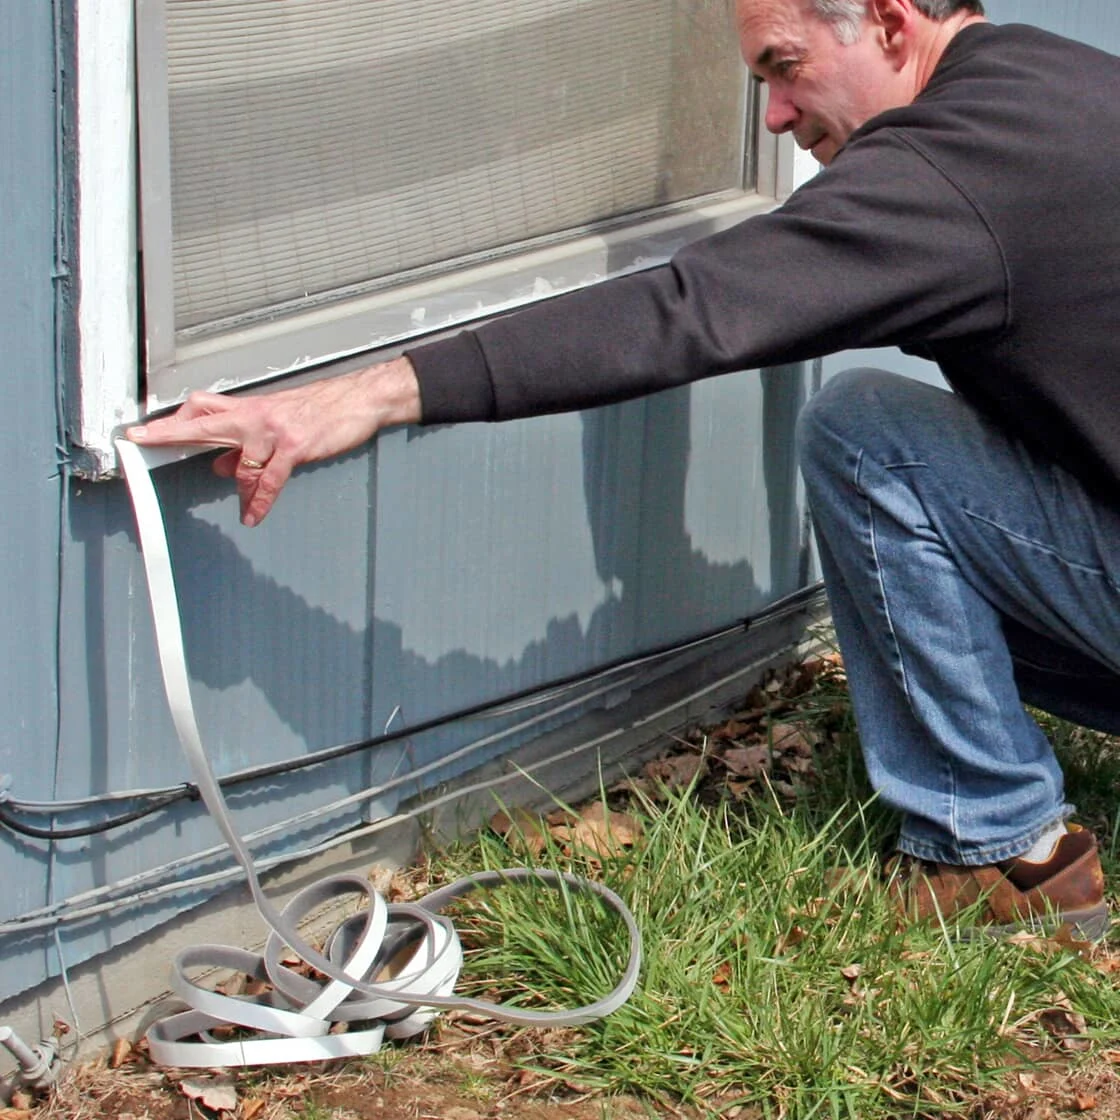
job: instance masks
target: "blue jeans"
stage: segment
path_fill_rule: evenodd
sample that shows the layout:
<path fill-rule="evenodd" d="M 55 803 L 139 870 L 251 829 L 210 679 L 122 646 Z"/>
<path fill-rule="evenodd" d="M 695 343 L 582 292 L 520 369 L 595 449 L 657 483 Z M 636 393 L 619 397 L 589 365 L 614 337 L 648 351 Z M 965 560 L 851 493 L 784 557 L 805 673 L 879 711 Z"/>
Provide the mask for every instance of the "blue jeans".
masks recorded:
<path fill-rule="evenodd" d="M 834 379 L 804 408 L 798 427 L 799 451 L 832 609 L 870 778 L 881 798 L 902 813 L 899 848 L 922 859 L 973 866 L 1007 859 L 1026 851 L 1045 829 L 1069 815 L 1061 772 L 1049 742 L 1022 705 L 1026 702 L 1098 729 L 1120 733 L 1120 503 L 1093 498 L 1070 474 L 1009 438 L 952 393 L 877 370 L 853 370 Z"/>

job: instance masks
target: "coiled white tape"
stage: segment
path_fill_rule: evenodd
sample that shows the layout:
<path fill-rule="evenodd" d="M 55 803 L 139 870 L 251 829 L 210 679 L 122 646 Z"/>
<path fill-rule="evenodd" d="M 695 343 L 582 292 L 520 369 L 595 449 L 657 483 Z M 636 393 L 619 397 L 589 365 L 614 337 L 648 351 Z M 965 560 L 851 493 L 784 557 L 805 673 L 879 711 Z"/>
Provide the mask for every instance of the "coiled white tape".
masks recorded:
<path fill-rule="evenodd" d="M 203 800 L 246 877 L 255 902 L 270 932 L 263 956 L 229 946 L 203 945 L 180 952 L 174 963 L 172 987 L 191 1010 L 159 1020 L 147 1033 L 151 1056 L 159 1063 L 183 1067 L 249 1066 L 323 1060 L 374 1053 L 385 1038 L 404 1038 L 423 1030 L 442 1008 L 459 1008 L 525 1026 L 574 1026 L 602 1017 L 621 1007 L 635 988 L 640 967 L 641 937 L 634 918 L 621 899 L 605 886 L 567 873 L 524 867 L 481 873 L 461 879 L 412 904 L 387 905 L 363 878 L 352 875 L 331 876 L 298 893 L 280 913 L 262 891 L 251 857 L 231 821 L 227 805 L 202 746 L 190 692 L 173 571 L 159 505 L 149 470 L 168 458 L 120 439 L 116 445 L 134 508 L 151 601 L 161 672 L 174 724 Z M 454 900 L 478 888 L 534 884 L 595 894 L 625 922 L 630 941 L 629 961 L 617 986 L 601 999 L 573 1010 L 547 1012 L 529 1011 L 453 994 L 464 955 L 453 925 L 440 912 Z M 364 898 L 364 909 L 344 921 L 326 940 L 322 953 L 306 942 L 296 927 L 308 913 L 348 893 Z M 267 991 L 257 996 L 231 996 L 205 988 L 189 977 L 194 970 L 233 969 L 262 982 Z M 284 964 L 286 948 L 328 978 L 320 984 Z M 366 1028 L 332 1034 L 335 1024 L 366 1023 Z"/>

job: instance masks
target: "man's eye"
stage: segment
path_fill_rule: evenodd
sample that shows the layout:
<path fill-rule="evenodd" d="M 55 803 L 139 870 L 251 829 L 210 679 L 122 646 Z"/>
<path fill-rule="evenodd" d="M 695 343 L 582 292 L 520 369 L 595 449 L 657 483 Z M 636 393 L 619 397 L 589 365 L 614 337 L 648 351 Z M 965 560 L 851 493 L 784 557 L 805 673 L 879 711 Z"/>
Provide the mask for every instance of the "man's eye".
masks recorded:
<path fill-rule="evenodd" d="M 774 71 L 777 76 L 784 79 L 790 77 L 796 72 L 797 66 L 796 60 L 790 59 L 785 59 L 774 64 Z"/>

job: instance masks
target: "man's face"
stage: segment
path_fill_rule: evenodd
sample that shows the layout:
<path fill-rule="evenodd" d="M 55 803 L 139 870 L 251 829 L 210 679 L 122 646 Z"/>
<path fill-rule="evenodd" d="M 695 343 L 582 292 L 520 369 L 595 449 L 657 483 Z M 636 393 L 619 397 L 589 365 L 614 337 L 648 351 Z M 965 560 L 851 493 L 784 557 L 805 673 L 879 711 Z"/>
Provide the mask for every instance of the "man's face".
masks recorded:
<path fill-rule="evenodd" d="M 738 19 L 743 57 L 753 74 L 768 85 L 769 95 L 765 126 L 774 133 L 792 131 L 798 144 L 823 164 L 828 164 L 855 129 L 876 114 L 905 102 L 899 87 L 898 74 L 884 45 L 879 24 L 865 15 L 858 40 L 850 44 L 841 43 L 833 27 L 810 11 L 810 0 L 738 0 Z"/>

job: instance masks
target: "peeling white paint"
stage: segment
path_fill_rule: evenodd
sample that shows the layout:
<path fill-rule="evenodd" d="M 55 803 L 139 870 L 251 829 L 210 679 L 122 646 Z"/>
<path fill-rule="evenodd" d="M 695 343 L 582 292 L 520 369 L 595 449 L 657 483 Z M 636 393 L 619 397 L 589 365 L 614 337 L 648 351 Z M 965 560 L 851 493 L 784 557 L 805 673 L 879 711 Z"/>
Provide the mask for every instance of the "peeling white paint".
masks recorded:
<path fill-rule="evenodd" d="M 136 117 L 133 72 L 132 0 L 78 0 L 78 176 L 79 186 L 78 245 L 79 275 L 78 302 L 80 402 L 79 442 L 92 453 L 98 468 L 108 470 L 116 464 L 111 441 L 114 428 L 138 418 L 138 371 L 135 164 Z"/>

